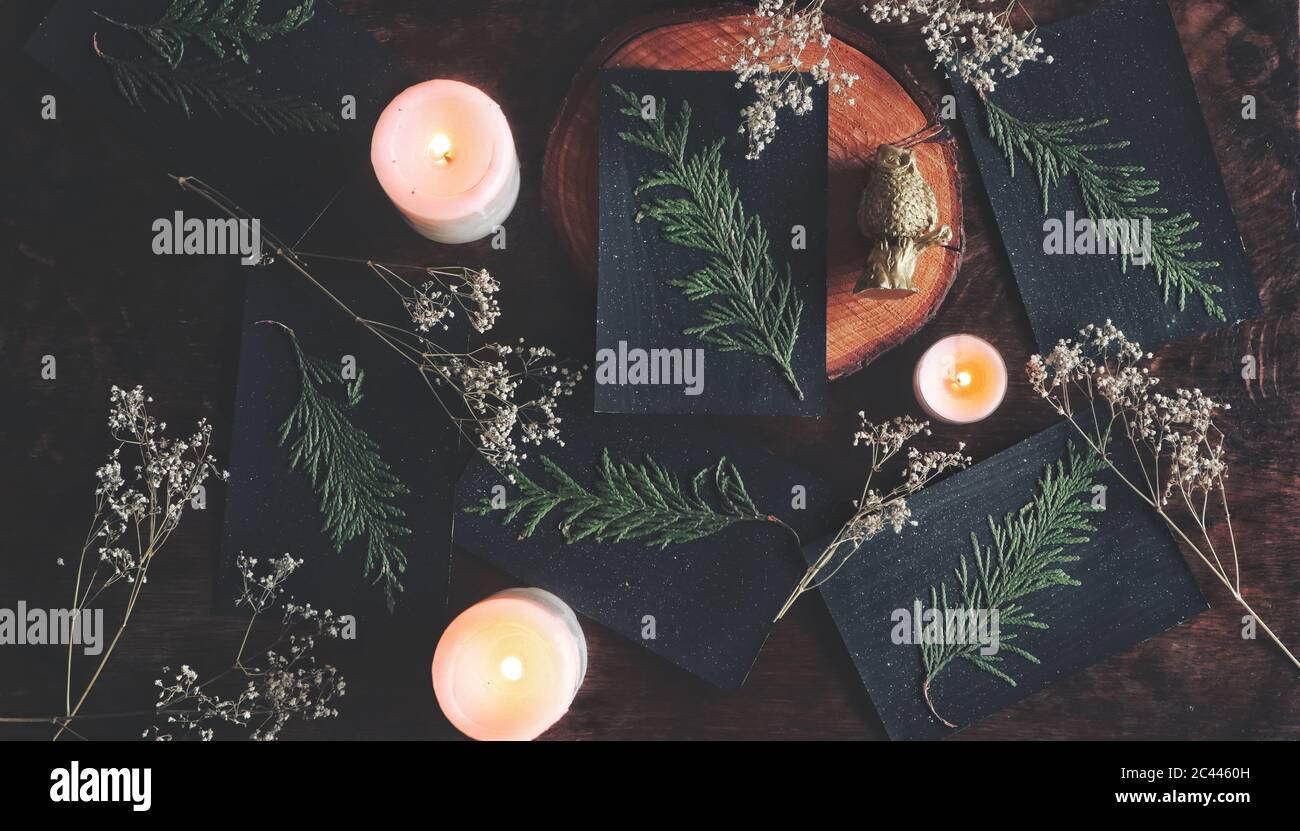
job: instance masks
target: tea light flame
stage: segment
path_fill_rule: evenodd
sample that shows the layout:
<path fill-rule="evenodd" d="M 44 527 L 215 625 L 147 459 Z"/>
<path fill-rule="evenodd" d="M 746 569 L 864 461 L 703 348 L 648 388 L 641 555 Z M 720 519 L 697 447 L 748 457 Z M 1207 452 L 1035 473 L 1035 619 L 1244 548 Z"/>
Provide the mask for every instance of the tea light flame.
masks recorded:
<path fill-rule="evenodd" d="M 452 156 L 451 152 L 452 144 L 450 139 L 445 133 L 438 133 L 433 136 L 428 145 L 427 152 L 435 162 L 443 163 L 451 161 Z"/>
<path fill-rule="evenodd" d="M 501 660 L 499 667 L 502 675 L 507 679 L 511 681 L 518 681 L 523 677 L 524 671 L 523 662 L 517 657 L 513 656 L 509 656 Z"/>
<path fill-rule="evenodd" d="M 958 386 L 964 387 L 969 386 L 972 381 L 972 377 L 969 371 L 961 371 L 956 374 L 955 380 Z"/>

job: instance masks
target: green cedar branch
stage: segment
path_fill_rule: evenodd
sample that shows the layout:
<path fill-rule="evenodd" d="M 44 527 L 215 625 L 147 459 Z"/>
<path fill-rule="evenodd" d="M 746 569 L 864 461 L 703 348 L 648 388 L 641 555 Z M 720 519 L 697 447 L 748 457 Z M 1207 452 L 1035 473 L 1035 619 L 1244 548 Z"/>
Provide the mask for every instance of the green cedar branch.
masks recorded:
<path fill-rule="evenodd" d="M 504 526 L 522 518 L 519 539 L 530 537 L 549 514 L 556 509 L 563 515 L 559 526 L 567 544 L 590 538 L 598 542 L 642 541 L 660 550 L 713 535 L 743 521 L 775 522 L 790 530 L 779 518 L 761 513 L 753 503 L 738 469 L 723 456 L 714 466 L 702 468 L 685 487 L 677 475 L 647 455 L 644 463 L 616 462 L 605 448 L 599 462 L 599 481 L 588 491 L 549 457 L 542 456 L 542 467 L 556 484 L 550 488 L 532 480 L 515 467 L 510 477 L 520 493 L 503 508 L 496 507 L 490 497 L 466 510 L 481 516 L 500 509 Z"/>
<path fill-rule="evenodd" d="M 788 265 L 782 275 L 771 258 L 768 237 L 759 217 L 746 214 L 740 195 L 721 164 L 721 139 L 688 156 L 687 149 L 691 111 L 688 101 L 682 102 L 674 125 L 668 126 L 667 102 L 660 98 L 661 117 L 643 120 L 638 96 L 616 85 L 612 86 L 628 105 L 618 111 L 642 124 L 641 130 L 619 132 L 620 139 L 660 155 L 667 165 L 642 178 L 634 191 L 637 195 L 662 186 L 680 190 L 685 196 L 661 196 L 640 206 L 635 221 L 650 218 L 659 222 L 665 241 L 709 254 L 707 264 L 690 274 L 668 281 L 692 301 L 709 301 L 701 314 L 702 322 L 682 331 L 725 351 L 741 351 L 773 360 L 800 400 L 805 399 L 791 366 L 804 304 L 795 290 Z"/>
<path fill-rule="evenodd" d="M 245 63 L 250 63 L 249 43 L 260 43 L 298 30 L 314 17 L 314 0 L 307 0 L 289 10 L 277 21 L 264 23 L 257 20 L 262 0 L 244 0 L 242 8 L 236 11 L 237 0 L 223 0 L 214 8 L 209 8 L 208 0 L 172 0 L 163 15 L 152 24 L 138 24 L 122 22 L 96 12 L 97 16 L 117 26 L 135 33 L 172 68 L 179 66 L 183 57 L 187 39 L 197 39 L 219 59 L 224 59 L 231 53 Z"/>
<path fill-rule="evenodd" d="M 93 44 L 95 52 L 109 67 L 115 85 L 121 95 L 134 106 L 145 109 L 143 98 L 145 94 L 181 109 L 187 118 L 191 117 L 193 102 L 203 102 L 217 115 L 233 113 L 272 133 L 287 131 L 322 132 L 338 129 L 332 114 L 313 103 L 292 95 L 263 95 L 252 88 L 252 81 L 257 73 L 240 69 L 230 62 L 197 65 L 189 68 L 173 68 L 160 61 L 141 61 L 119 58 L 103 52 L 95 40 Z"/>
<path fill-rule="evenodd" d="M 1066 458 L 1048 465 L 1038 483 L 1038 496 L 1015 512 L 1008 512 L 1000 524 L 988 516 L 991 544 L 983 546 L 973 531 L 971 535 L 973 569 L 963 554 L 954 575 L 963 613 L 999 611 L 999 647 L 1036 665 L 1040 659 L 1013 643 L 1018 633 L 1005 631 L 1009 628 L 1050 629 L 1019 601 L 1031 594 L 1055 586 L 1080 586 L 1080 582 L 1068 574 L 1063 567 L 1080 559 L 1067 551 L 1069 546 L 1086 543 L 1096 528 L 1087 515 L 1099 510 L 1080 495 L 1091 495 L 1097 476 L 1107 465 L 1097 453 L 1080 454 L 1070 442 Z M 956 727 L 937 712 L 930 693 L 934 680 L 953 660 L 961 659 L 1015 687 L 1016 681 L 1003 667 L 1005 655 L 981 655 L 982 644 L 947 631 L 950 607 L 947 582 L 930 589 L 931 605 L 944 632 L 940 643 L 928 643 L 922 637 L 921 654 L 925 675 L 922 692 L 931 713 L 947 726 Z"/>
<path fill-rule="evenodd" d="M 318 498 L 323 519 L 322 531 L 328 536 L 337 554 L 352 540 L 366 537 L 366 554 L 362 574 L 374 584 L 382 584 L 388 610 L 392 611 L 403 588 L 401 579 L 408 562 L 397 541 L 412 532 L 400 522 L 406 515 L 392 500 L 409 492 L 380 455 L 378 442 L 349 419 L 349 413 L 362 401 L 364 372 L 358 369 L 355 380 L 343 380 L 339 365 L 305 353 L 291 329 L 277 323 L 288 333 L 299 373 L 300 389 L 298 400 L 278 431 L 279 444 L 288 449 L 290 468 L 306 472 Z"/>
<path fill-rule="evenodd" d="M 1074 136 L 1109 124 L 1108 119 L 1085 120 L 1081 118 L 1037 122 L 1020 119 L 985 99 L 988 135 L 1006 157 L 1013 177 L 1017 155 L 1024 159 L 1035 173 L 1042 197 L 1044 214 L 1048 209 L 1050 192 L 1066 175 L 1074 178 L 1085 212 L 1095 223 L 1104 220 L 1149 220 L 1152 226 L 1149 258 L 1166 304 L 1176 291 L 1179 311 L 1184 311 L 1188 294 L 1199 296 L 1207 314 L 1224 321 L 1227 316 L 1213 296 L 1223 291 L 1205 272 L 1222 267 L 1219 261 L 1195 260 L 1188 255 L 1201 247 L 1202 242 L 1183 239 L 1201 224 L 1187 212 L 1170 215 L 1166 208 L 1139 203 L 1159 193 L 1160 181 L 1142 177 L 1144 166 L 1109 164 L 1095 160 L 1094 152 L 1124 149 L 1131 144 L 1126 140 L 1098 143 L 1076 143 Z M 1121 269 L 1126 273 L 1132 255 L 1131 244 L 1121 229 L 1102 222 L 1106 235 L 1120 250 Z"/>

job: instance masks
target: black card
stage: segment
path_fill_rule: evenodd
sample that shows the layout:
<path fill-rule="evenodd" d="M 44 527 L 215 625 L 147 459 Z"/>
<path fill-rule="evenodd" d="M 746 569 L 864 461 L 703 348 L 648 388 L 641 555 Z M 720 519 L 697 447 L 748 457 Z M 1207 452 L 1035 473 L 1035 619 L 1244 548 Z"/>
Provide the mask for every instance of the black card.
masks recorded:
<path fill-rule="evenodd" d="M 1187 257 L 1222 264 L 1203 273 L 1223 290 L 1213 297 L 1223 311 L 1224 321 L 1210 315 L 1199 298 L 1190 293 L 1181 312 L 1175 289 L 1167 303 L 1152 267 L 1129 266 L 1123 274 L 1116 254 L 1045 253 L 1045 218 L 1063 222 L 1062 237 L 1070 235 L 1067 211 L 1076 219 L 1086 216 L 1075 181 L 1067 175 L 1053 188 L 1046 217 L 1035 173 L 1021 156 L 1016 158 L 1013 178 L 1006 157 L 988 135 L 985 107 L 965 84 L 953 81 L 964 122 L 1039 348 L 1047 351 L 1061 338 L 1074 337 L 1084 325 L 1111 320 L 1133 339 L 1150 348 L 1188 335 L 1211 330 L 1261 313 L 1258 296 L 1171 15 L 1164 0 L 1124 0 L 1106 8 L 1037 30 L 1053 63 L 1027 64 L 1019 76 L 999 82 L 989 100 L 1019 119 L 1041 122 L 1077 118 L 1110 122 L 1074 136 L 1079 143 L 1132 142 L 1127 148 L 1088 151 L 1098 162 L 1145 167 L 1139 177 L 1159 180 L 1159 193 L 1140 199 L 1138 204 L 1165 207 L 1171 216 L 1186 211 L 1201 225 L 1182 236 L 1182 241 L 1203 243 Z"/>
<path fill-rule="evenodd" d="M 367 167 L 370 132 L 384 106 L 407 84 L 394 57 L 353 20 L 322 0 L 316 0 L 313 17 L 296 31 L 248 46 L 251 62 L 246 68 L 238 58 L 227 57 L 229 70 L 257 72 L 252 88 L 263 95 L 296 95 L 333 114 L 337 130 L 326 132 L 269 132 L 232 113 L 215 114 L 204 104 L 193 100 L 189 119 L 180 109 L 142 93 L 143 110 L 133 106 L 118 92 L 108 67 L 95 53 L 92 37 L 103 53 L 124 59 L 152 62 L 156 56 L 140 37 L 97 16 L 96 12 L 124 23 L 153 23 L 167 10 L 170 0 L 61 0 L 25 46 L 28 53 L 74 88 L 81 103 L 99 107 L 139 138 L 144 148 L 157 160 L 159 172 L 198 177 L 256 206 L 258 217 L 291 244 L 299 240 L 346 181 Z M 206 47 L 192 38 L 186 45 L 180 67 L 186 70 L 221 62 Z M 264 0 L 257 20 L 275 22 L 302 0 Z M 345 96 L 355 107 L 345 111 Z M 59 107 L 74 106 L 60 100 Z"/>
<path fill-rule="evenodd" d="M 671 72 L 640 70 L 605 70 L 600 73 L 599 206 L 599 272 L 597 328 L 596 409 L 603 412 L 823 415 L 825 411 L 827 112 L 825 87 L 814 87 L 812 112 L 782 120 L 779 136 L 756 160 L 746 160 L 747 140 L 736 132 L 748 94 L 735 88 L 733 75 L 723 72 Z M 675 130 L 684 100 L 691 110 L 686 158 L 723 139 L 720 161 L 747 217 L 758 217 L 768 239 L 767 245 L 778 281 L 789 281 L 790 295 L 803 301 L 797 327 L 727 325 L 722 330 L 757 333 L 757 349 L 783 355 L 789 338 L 777 334 L 774 348 L 765 340 L 771 332 L 796 331 L 788 361 L 742 350 L 730 351 L 683 331 L 705 323 L 707 310 L 716 303 L 731 308 L 737 291 L 692 300 L 670 282 L 700 271 L 713 257 L 707 252 L 666 241 L 662 222 L 652 218 L 636 221 L 639 206 L 657 198 L 679 198 L 687 192 L 672 184 L 635 194 L 640 178 L 668 165 L 661 155 L 620 138 L 620 132 L 637 131 L 647 124 L 619 112 L 629 104 L 612 87 L 616 84 L 640 98 L 654 97 L 653 116 Z M 729 320 L 755 320 L 747 311 L 724 316 Z M 780 302 L 766 305 L 768 311 L 785 307 Z"/>
<path fill-rule="evenodd" d="M 973 572 L 971 533 L 987 546 L 990 542 L 989 516 L 1001 523 L 1004 515 L 1032 501 L 1045 467 L 1067 456 L 1069 442 L 1087 449 L 1070 424 L 1061 423 L 929 488 L 907 502 L 917 525 L 897 535 L 887 532 L 867 543 L 820 589 L 888 735 L 896 739 L 940 738 L 953 732 L 932 715 L 923 698 L 924 673 L 919 644 L 894 642 L 901 608 L 914 620 L 915 602 L 931 609 L 930 588 L 942 582 L 954 593 L 954 572 L 964 554 Z M 1207 607 L 1184 560 L 1164 524 L 1108 469 L 1095 477 L 1104 488 L 1105 511 L 1087 514 L 1096 527 L 1088 542 L 1068 546 L 1081 559 L 1063 568 L 1080 586 L 1052 586 L 1025 596 L 1021 604 L 1050 629 L 1001 626 L 1000 666 L 1017 681 L 1015 687 L 959 658 L 937 675 L 930 693 L 937 713 L 958 726 L 965 726 L 1036 692 L 1049 683 L 1185 621 Z M 1040 659 L 1037 665 L 1007 650 L 1010 642 Z M 804 547 L 810 562 L 821 552 L 826 540 Z M 957 593 L 949 596 L 953 607 L 963 602 Z"/>
<path fill-rule="evenodd" d="M 519 520 L 504 526 L 497 511 L 481 515 L 465 512 L 504 484 L 507 503 L 518 493 L 497 471 L 481 460 L 470 465 L 457 487 L 455 533 L 458 545 L 517 576 L 521 582 L 554 592 L 581 613 L 702 678 L 728 690 L 741 687 L 765 638 L 771 621 L 803 572 L 796 540 L 772 522 L 752 521 L 735 525 L 713 536 L 660 550 L 638 542 L 600 543 L 586 540 L 566 544 L 559 529 L 562 515 L 558 510 L 542 521 L 532 536 L 519 539 Z M 531 452 L 523 471 L 533 480 L 551 487 L 554 481 L 540 469 L 537 456 L 544 453 L 589 490 L 595 485 L 602 448 L 608 448 L 614 461 L 643 462 L 647 453 L 661 465 L 677 473 L 686 487 L 695 471 L 715 465 L 723 455 L 736 466 L 757 509 L 779 516 L 806 539 L 823 533 L 844 514 L 844 507 L 817 478 L 756 448 L 686 424 L 682 419 L 591 414 L 591 386 L 585 385 L 576 392 L 562 423 L 567 446 Z"/>
<path fill-rule="evenodd" d="M 379 454 L 409 491 L 391 502 L 406 515 L 398 521 L 412 532 L 398 541 L 408 561 L 394 615 L 435 625 L 442 617 L 449 576 L 453 486 L 462 462 L 457 433 L 414 368 L 373 335 L 358 326 L 295 271 L 281 264 L 249 269 L 232 435 L 217 608 L 222 608 L 238 587 L 235 559 L 242 552 L 263 558 L 288 552 L 307 561 L 295 577 L 295 594 L 317 606 L 357 615 L 375 623 L 388 619 L 384 591 L 364 578 L 365 538 L 353 540 L 337 553 L 322 531 L 323 517 L 306 471 L 290 468 L 288 451 L 280 446 L 278 431 L 300 394 L 300 377 L 288 336 L 281 328 L 258 322 L 272 319 L 293 329 L 304 351 L 337 364 L 341 374 L 350 366 L 364 371 L 362 403 L 347 412 L 350 420 L 377 441 Z M 383 320 L 399 319 L 403 311 L 391 292 L 361 264 L 319 263 L 312 271 L 336 296 L 362 314 Z"/>

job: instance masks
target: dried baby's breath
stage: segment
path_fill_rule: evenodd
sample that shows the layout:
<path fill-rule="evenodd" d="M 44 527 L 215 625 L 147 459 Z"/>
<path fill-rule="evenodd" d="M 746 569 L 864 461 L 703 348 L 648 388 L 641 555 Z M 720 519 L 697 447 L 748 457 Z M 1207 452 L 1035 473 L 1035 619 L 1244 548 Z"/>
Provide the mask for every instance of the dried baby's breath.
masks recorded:
<path fill-rule="evenodd" d="M 813 110 L 812 86 L 827 85 L 831 94 L 845 96 L 850 106 L 855 103 L 850 91 L 859 77 L 835 63 L 830 49 L 831 37 L 826 31 L 823 10 L 825 0 L 758 0 L 757 8 L 742 21 L 749 33 L 721 58 L 737 76 L 736 89 L 751 87 L 756 99 L 741 110 L 742 123 L 738 131 L 747 137 L 749 148 L 746 158 L 757 159 L 774 138 L 779 127 L 778 114 L 786 108 L 798 116 Z"/>
<path fill-rule="evenodd" d="M 1051 63 L 1053 58 L 1046 54 L 1034 27 L 1022 32 L 1013 30 L 1011 19 L 1016 10 L 1024 11 L 1016 0 L 881 0 L 862 7 L 876 23 L 889 22 L 907 23 L 914 19 L 925 20 L 921 29 L 927 50 L 934 56 L 936 66 L 952 67 L 959 77 L 981 94 L 992 92 L 999 78 L 1016 77 L 1025 63 L 1040 61 Z"/>
<path fill-rule="evenodd" d="M 1203 562 L 1298 669 L 1300 662 L 1253 610 L 1242 595 L 1238 548 L 1226 494 L 1228 467 L 1225 454 L 1225 436 L 1216 423 L 1216 414 L 1231 407 L 1196 389 L 1177 388 L 1170 396 L 1157 391 L 1159 379 L 1151 376 L 1147 363 L 1152 357 L 1108 320 L 1102 325 L 1090 325 L 1081 330 L 1077 339 L 1062 339 L 1045 355 L 1033 355 L 1025 368 L 1031 388 L 1072 424 L 1126 485 L 1138 495 Z M 1220 513 L 1229 545 L 1216 544 L 1210 531 Z M 1116 467 L 1113 440 L 1135 464 Z"/>
<path fill-rule="evenodd" d="M 503 471 L 526 457 L 524 446 L 560 441 L 559 399 L 570 395 L 583 376 L 583 370 L 566 365 L 546 346 L 489 342 L 462 352 L 448 347 L 434 336 L 449 329 L 449 321 L 462 313 L 476 333 L 491 331 L 501 313 L 496 297 L 500 285 L 487 269 L 460 266 L 430 267 L 395 264 L 298 251 L 263 228 L 262 237 L 275 253 L 263 263 L 280 259 L 354 320 L 411 364 L 463 436 L 492 464 Z M 399 323 L 363 316 L 326 287 L 313 271 L 318 260 L 364 266 L 397 295 L 408 322 Z M 178 184 L 236 219 L 251 219 L 247 212 L 223 194 L 195 177 L 178 177 Z"/>
<path fill-rule="evenodd" d="M 929 422 L 903 416 L 881 423 L 870 422 L 860 410 L 860 425 L 853 437 L 853 445 L 870 448 L 871 460 L 861 494 L 855 501 L 855 513 L 844 525 L 803 577 L 776 617 L 778 621 L 804 592 L 818 588 L 836 574 L 863 543 L 888 530 L 898 534 L 916 523 L 907 504 L 907 499 L 924 489 L 930 482 L 947 471 L 965 468 L 972 459 L 963 453 L 965 443 L 959 443 L 955 451 L 921 450 L 910 444 L 919 435 L 930 436 Z M 894 487 L 886 492 L 872 487 L 874 477 L 882 471 L 889 461 L 905 450 L 905 464 Z"/>
<path fill-rule="evenodd" d="M 335 701 L 346 693 L 346 682 L 336 668 L 320 661 L 314 653 L 319 641 L 339 638 L 347 622 L 331 610 L 319 610 L 309 604 L 300 604 L 285 595 L 284 583 L 304 562 L 287 554 L 263 562 L 242 554 L 236 559 L 243 586 L 235 606 L 249 609 L 250 621 L 232 667 L 201 683 L 198 672 L 187 664 L 174 673 L 164 666 L 165 677 L 157 679 L 156 723 L 144 732 L 143 737 L 165 741 L 186 738 L 212 741 L 219 726 L 241 729 L 252 740 L 273 741 L 293 720 L 308 721 L 338 717 Z M 279 629 L 270 643 L 255 655 L 247 655 L 250 638 L 258 618 L 278 607 L 280 611 Z M 233 678 L 237 682 L 229 694 L 218 691 Z"/>

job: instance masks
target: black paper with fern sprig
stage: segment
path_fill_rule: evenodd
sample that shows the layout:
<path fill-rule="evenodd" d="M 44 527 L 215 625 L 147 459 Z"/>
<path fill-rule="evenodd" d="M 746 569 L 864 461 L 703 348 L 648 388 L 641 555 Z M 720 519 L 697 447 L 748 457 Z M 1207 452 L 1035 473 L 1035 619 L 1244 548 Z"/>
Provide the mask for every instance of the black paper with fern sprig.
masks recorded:
<path fill-rule="evenodd" d="M 482 460 L 474 459 L 456 486 L 456 546 L 509 572 L 518 581 L 555 592 L 585 616 L 719 687 L 733 689 L 741 686 L 777 611 L 805 570 L 795 535 L 806 540 L 833 530 L 851 511 L 844 496 L 794 462 L 727 435 L 702 428 L 695 418 L 656 416 L 627 417 L 592 413 L 592 383 L 588 381 L 562 403 L 565 446 L 530 455 L 519 467 L 532 486 L 513 483 Z M 484 499 L 502 507 L 483 512 Z"/>
<path fill-rule="evenodd" d="M 1258 294 L 1170 10 L 1164 0 L 1119 0 L 1102 9 L 1037 29 L 1053 62 L 1027 65 L 1021 74 L 998 84 L 989 108 L 963 84 L 953 84 L 961 117 L 1040 351 L 1076 334 L 1087 323 L 1109 319 L 1148 349 L 1260 314 Z M 1102 219 L 1149 218 L 1152 249 L 1151 265 L 1125 264 L 1120 254 L 1048 253 L 1060 247 L 1048 240 L 1047 220 L 1058 222 L 1073 244 L 1084 230 L 1077 221 L 1100 212 Z"/>
<path fill-rule="evenodd" d="M 1010 643 L 1000 642 L 994 665 L 1016 681 L 1014 686 L 968 660 L 954 659 L 944 664 L 929 690 L 938 713 L 952 724 L 967 727 L 1077 671 L 1188 620 L 1207 606 L 1191 573 L 1166 527 L 1108 470 L 1060 479 L 1048 512 L 1064 521 L 1041 526 L 1061 535 L 1055 545 L 1037 547 L 1027 564 L 1043 567 L 992 574 L 998 595 L 1009 585 L 1036 589 L 1017 602 L 1045 627 L 1005 625 L 998 635 L 1014 634 Z M 1072 471 L 1070 446 L 1079 442 L 1071 425 L 1058 424 L 932 486 L 907 502 L 918 525 L 899 535 L 882 534 L 863 546 L 820 591 L 887 733 L 894 739 L 942 738 L 955 732 L 933 715 L 925 700 L 926 667 L 913 623 L 931 608 L 930 588 L 948 584 L 950 606 L 960 606 L 954 571 L 965 556 L 972 581 L 979 572 L 972 559 L 972 532 L 985 552 L 998 547 L 989 523 L 1001 528 L 1009 511 L 1014 516 L 1040 496 L 1045 470 L 1064 462 L 1062 474 Z M 812 563 L 824 548 L 824 541 L 805 541 L 805 557 Z M 1104 497 L 1105 511 L 1088 511 L 1099 496 Z M 1093 530 L 1068 529 L 1084 519 Z M 1078 557 L 1051 565 L 1042 560 Z M 1025 659 L 1017 649 L 1034 656 L 1038 663 Z M 1085 477 L 1097 483 L 1084 488 Z"/>
<path fill-rule="evenodd" d="M 381 455 L 379 444 L 356 421 L 355 411 L 364 397 L 365 370 L 305 353 L 294 331 L 275 320 L 260 322 L 281 327 L 289 339 L 299 376 L 299 389 L 296 403 L 279 428 L 279 444 L 289 451 L 289 466 L 308 475 L 319 500 L 323 532 L 328 536 L 336 553 L 342 554 L 351 541 L 365 537 L 365 554 L 360 570 L 364 577 L 381 589 L 388 608 L 392 612 L 403 589 L 402 578 L 408 564 L 401 539 L 412 533 L 404 523 L 406 514 L 394 501 L 410 492 Z"/>
<path fill-rule="evenodd" d="M 597 409 L 608 412 L 776 414 L 821 415 L 825 410 L 825 276 L 826 112 L 824 91 L 814 92 L 814 112 L 783 127 L 783 147 L 758 160 L 745 160 L 747 145 L 735 129 L 734 114 L 745 102 L 727 73 L 606 70 L 601 73 L 599 285 L 597 339 Z M 677 356 L 703 354 L 702 383 L 694 386 L 675 373 Z M 649 384 L 640 382 L 636 372 L 643 353 L 654 374 Z"/>
<path fill-rule="evenodd" d="M 393 56 L 351 16 L 339 12 L 332 3 L 313 3 L 311 17 L 292 31 L 261 42 L 243 39 L 252 62 L 245 64 L 232 49 L 223 60 L 198 41 L 189 42 L 179 68 L 189 72 L 225 60 L 231 71 L 247 78 L 258 99 L 287 98 L 314 105 L 335 121 L 335 129 L 314 132 L 280 129 L 273 133 L 229 109 L 216 116 L 199 98 L 189 98 L 194 115 L 188 119 L 180 107 L 164 103 L 143 87 L 140 92 L 144 110 L 134 105 L 117 89 L 112 71 L 93 49 L 96 41 L 104 54 L 133 62 L 167 65 L 138 34 L 105 21 L 96 12 L 123 22 L 156 22 L 174 0 L 58 0 L 25 46 L 26 52 L 70 87 L 57 95 L 59 120 L 123 132 L 140 150 L 133 166 L 141 175 L 199 171 L 257 208 L 259 218 L 289 239 L 297 241 L 344 184 L 363 170 L 375 119 L 390 99 L 411 81 Z M 256 20 L 272 25 L 303 4 L 303 0 L 262 0 Z M 354 96 L 356 118 L 342 118 L 343 96 Z M 170 217 L 169 203 L 157 209 Z M 208 0 L 212 10 L 223 0 Z"/>

